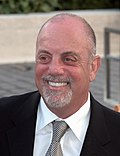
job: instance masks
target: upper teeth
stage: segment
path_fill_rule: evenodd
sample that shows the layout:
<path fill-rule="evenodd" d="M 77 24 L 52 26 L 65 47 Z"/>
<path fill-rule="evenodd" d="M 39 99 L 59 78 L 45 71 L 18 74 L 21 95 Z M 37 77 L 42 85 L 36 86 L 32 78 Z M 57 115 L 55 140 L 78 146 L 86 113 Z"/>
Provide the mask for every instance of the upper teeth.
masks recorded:
<path fill-rule="evenodd" d="M 54 87 L 58 87 L 67 85 L 67 83 L 65 82 L 49 82 L 49 86 L 50 85 Z"/>

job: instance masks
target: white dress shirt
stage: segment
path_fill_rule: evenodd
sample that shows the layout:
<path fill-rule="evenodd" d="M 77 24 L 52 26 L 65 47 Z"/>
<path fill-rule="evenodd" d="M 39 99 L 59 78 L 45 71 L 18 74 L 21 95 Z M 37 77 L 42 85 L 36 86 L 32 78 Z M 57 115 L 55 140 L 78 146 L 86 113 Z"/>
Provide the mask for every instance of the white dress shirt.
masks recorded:
<path fill-rule="evenodd" d="M 55 120 L 63 120 L 67 123 L 70 128 L 69 128 L 61 139 L 61 141 L 60 141 L 63 153 L 64 156 L 79 156 L 82 148 L 85 137 L 89 122 L 90 116 L 90 94 L 89 94 L 87 102 L 74 114 L 71 116 L 65 119 L 61 119 L 59 118 L 48 109 L 44 102 L 42 98 L 41 97 L 40 103 L 38 108 L 36 126 L 35 139 L 34 143 L 34 147 L 33 156 L 45 156 L 46 153 L 50 145 L 52 138 L 52 134 L 53 132 L 52 127 L 52 123 L 51 122 Z"/>

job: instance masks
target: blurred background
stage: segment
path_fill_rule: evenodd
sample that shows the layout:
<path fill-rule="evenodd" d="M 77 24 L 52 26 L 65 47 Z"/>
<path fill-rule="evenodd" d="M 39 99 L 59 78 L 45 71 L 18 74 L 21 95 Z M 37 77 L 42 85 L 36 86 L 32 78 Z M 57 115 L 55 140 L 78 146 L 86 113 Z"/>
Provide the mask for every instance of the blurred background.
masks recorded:
<path fill-rule="evenodd" d="M 52 16 L 61 12 L 68 12 L 76 14 L 85 18 L 88 22 L 93 28 L 95 32 L 97 40 L 97 52 L 102 58 L 102 62 L 100 70 L 95 81 L 91 85 L 91 91 L 98 100 L 104 105 L 112 109 L 118 104 L 120 104 L 120 1 L 118 0 L 65 0 L 67 1 L 61 0 L 4 0 L 0 0 L 0 97 L 23 93 L 36 90 L 34 79 L 34 64 L 35 44 L 37 35 L 40 28 L 45 21 Z"/>
<path fill-rule="evenodd" d="M 0 0 L 0 13 L 3 14 L 8 14 L 17 13 L 15 14 L 23 13 L 46 12 L 56 11 L 67 10 L 80 10 L 97 9 L 119 9 L 120 5 L 120 4 L 119 0 L 65 0 L 51 0 L 53 1 L 47 0 Z"/>

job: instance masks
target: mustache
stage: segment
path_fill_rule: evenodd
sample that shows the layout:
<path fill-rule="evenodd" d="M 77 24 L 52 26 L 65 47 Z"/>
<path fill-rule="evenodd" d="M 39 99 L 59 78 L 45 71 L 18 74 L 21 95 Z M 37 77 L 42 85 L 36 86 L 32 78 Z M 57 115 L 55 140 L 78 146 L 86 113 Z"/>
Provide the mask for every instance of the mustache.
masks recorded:
<path fill-rule="evenodd" d="M 62 76 L 54 75 L 46 75 L 48 76 L 44 76 L 41 78 L 45 81 L 50 81 L 63 82 L 68 82 L 68 83 L 72 82 L 72 79 L 69 77 Z"/>

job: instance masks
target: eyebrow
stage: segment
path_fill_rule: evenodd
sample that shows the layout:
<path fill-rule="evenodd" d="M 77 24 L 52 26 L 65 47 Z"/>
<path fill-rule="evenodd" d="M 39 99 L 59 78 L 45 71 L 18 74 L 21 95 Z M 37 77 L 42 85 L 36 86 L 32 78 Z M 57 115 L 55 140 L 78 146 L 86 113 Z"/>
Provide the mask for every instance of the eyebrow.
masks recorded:
<path fill-rule="evenodd" d="M 60 55 L 64 56 L 67 55 L 71 55 L 72 56 L 73 55 L 79 58 L 80 58 L 80 54 L 77 53 L 73 51 L 67 51 L 65 52 L 64 52 Z M 44 53 L 50 55 L 52 54 L 46 50 L 39 50 L 37 54 L 38 56 L 40 53 Z"/>
<path fill-rule="evenodd" d="M 69 51 L 65 52 L 61 55 L 73 55 L 80 58 L 80 54 L 77 53 L 72 51 Z"/>
<path fill-rule="evenodd" d="M 51 55 L 51 53 L 46 50 L 39 50 L 37 53 L 38 56 L 40 53 L 45 53 Z"/>

